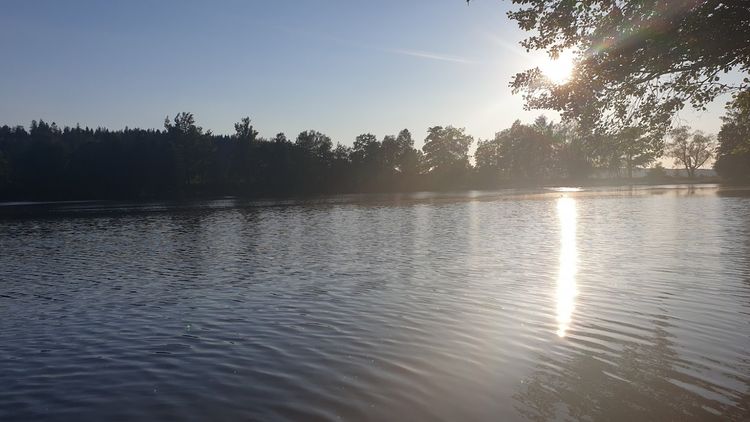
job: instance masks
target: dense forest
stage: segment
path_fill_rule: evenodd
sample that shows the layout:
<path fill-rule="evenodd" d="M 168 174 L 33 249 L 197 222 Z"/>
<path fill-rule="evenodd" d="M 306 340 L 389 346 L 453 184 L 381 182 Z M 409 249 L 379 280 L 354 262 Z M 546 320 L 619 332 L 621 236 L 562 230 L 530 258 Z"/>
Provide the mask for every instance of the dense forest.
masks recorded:
<path fill-rule="evenodd" d="M 40 120 L 32 122 L 30 128 L 0 126 L 0 199 L 127 199 L 233 195 L 251 196 L 298 195 L 304 194 L 489 188 L 550 183 L 582 182 L 596 172 L 625 177 L 632 175 L 633 169 L 651 164 L 666 151 L 682 162 L 675 151 L 683 144 L 683 154 L 705 137 L 698 133 L 693 136 L 682 127 L 681 145 L 632 126 L 613 135 L 587 133 L 573 124 L 554 123 L 541 116 L 531 124 L 517 122 L 491 139 L 478 141 L 472 164 L 470 152 L 474 139 L 462 129 L 450 126 L 430 127 L 421 150 L 415 149 L 413 135 L 407 130 L 380 138 L 368 133 L 357 136 L 352 147 L 336 144 L 325 134 L 312 130 L 301 132 L 293 141 L 281 133 L 268 140 L 260 137 L 247 117 L 234 125 L 235 134 L 217 135 L 198 126 L 192 114 L 183 112 L 165 120 L 164 130 L 142 129 L 109 130 L 104 128 L 61 127 Z M 722 175 L 732 179 L 741 179 L 750 175 L 750 115 L 747 98 L 741 97 L 729 109 L 719 139 L 717 166 Z M 703 153 L 712 156 L 714 149 L 709 142 L 703 145 Z"/>

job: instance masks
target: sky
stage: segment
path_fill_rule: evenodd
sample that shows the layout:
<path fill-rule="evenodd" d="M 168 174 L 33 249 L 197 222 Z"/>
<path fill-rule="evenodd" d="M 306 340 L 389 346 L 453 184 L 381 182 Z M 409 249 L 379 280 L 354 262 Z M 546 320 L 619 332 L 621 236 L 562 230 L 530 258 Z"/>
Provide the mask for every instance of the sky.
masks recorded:
<path fill-rule="evenodd" d="M 0 125 L 28 125 L 33 118 L 53 121 L 60 125 L 161 128 L 165 117 L 183 111 L 193 112 L 199 125 L 216 133 L 232 133 L 233 123 L 248 115 L 261 136 L 269 137 L 284 131 L 291 139 L 302 130 L 315 129 L 327 134 L 335 141 L 350 146 L 358 134 L 370 132 L 380 137 L 409 128 L 420 146 L 429 126 L 440 125 L 463 127 L 476 138 L 489 138 L 518 119 L 530 121 L 541 113 L 557 120 L 555 112 L 524 111 L 521 95 L 513 95 L 508 85 L 513 74 L 547 61 L 543 53 L 528 53 L 517 43 L 527 35 L 505 16 L 511 2 L 476 0 L 467 5 L 464 0 L 289 0 L 203 1 L 131 0 L 122 2 L 69 0 L 65 1 L 5 0 L 0 4 Z M 712 104 L 706 112 L 682 111 L 681 123 L 709 132 L 718 132 L 725 97 Z"/>

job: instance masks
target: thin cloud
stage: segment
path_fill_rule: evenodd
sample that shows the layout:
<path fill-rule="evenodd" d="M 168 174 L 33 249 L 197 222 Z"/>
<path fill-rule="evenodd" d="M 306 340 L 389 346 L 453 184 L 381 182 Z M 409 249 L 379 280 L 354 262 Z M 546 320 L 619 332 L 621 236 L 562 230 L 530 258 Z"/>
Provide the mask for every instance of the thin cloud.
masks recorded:
<path fill-rule="evenodd" d="M 504 49 L 508 52 L 521 57 L 526 57 L 526 50 L 520 44 L 516 43 L 512 43 L 493 33 L 485 31 L 481 31 L 480 34 L 491 43 Z"/>
<path fill-rule="evenodd" d="M 376 51 L 419 58 L 423 59 L 465 64 L 475 64 L 479 62 L 462 57 L 426 51 L 394 48 L 378 47 L 332 36 L 327 34 L 282 26 L 275 26 L 275 29 L 306 38 L 312 38 L 337 44 L 344 45 L 354 48 L 366 50 Z"/>
<path fill-rule="evenodd" d="M 444 61 L 456 63 L 469 64 L 475 64 L 478 62 L 457 56 L 446 55 L 438 53 L 416 50 L 394 49 L 383 49 L 383 51 L 390 53 L 432 60 Z"/>

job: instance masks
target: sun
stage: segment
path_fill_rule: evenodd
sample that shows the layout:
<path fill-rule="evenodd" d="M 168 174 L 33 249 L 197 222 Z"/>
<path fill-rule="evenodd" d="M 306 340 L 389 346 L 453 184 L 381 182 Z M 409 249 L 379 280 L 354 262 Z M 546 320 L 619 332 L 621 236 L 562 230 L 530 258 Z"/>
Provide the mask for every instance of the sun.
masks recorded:
<path fill-rule="evenodd" d="M 540 60 L 538 66 L 543 74 L 555 84 L 564 84 L 569 81 L 574 67 L 574 55 L 572 51 L 565 51 L 567 52 L 560 53 L 557 59 L 552 59 L 546 56 Z"/>

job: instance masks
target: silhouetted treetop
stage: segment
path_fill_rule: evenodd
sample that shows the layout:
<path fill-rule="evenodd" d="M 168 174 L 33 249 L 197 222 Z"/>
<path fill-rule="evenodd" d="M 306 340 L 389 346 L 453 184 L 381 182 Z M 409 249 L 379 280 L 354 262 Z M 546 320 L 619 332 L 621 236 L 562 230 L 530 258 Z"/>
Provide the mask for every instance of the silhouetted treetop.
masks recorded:
<path fill-rule="evenodd" d="M 373 134 L 368 133 L 357 136 L 353 144 L 352 155 L 353 160 L 370 166 L 379 164 L 378 162 L 381 158 L 380 152 L 381 144 Z"/>
<path fill-rule="evenodd" d="M 165 118 L 164 127 L 167 131 L 167 132 L 179 135 L 199 135 L 203 134 L 203 128 L 196 126 L 194 116 L 192 113 L 185 112 L 181 112 L 174 116 L 174 119 L 172 123 L 168 117 Z"/>
<path fill-rule="evenodd" d="M 277 133 L 271 141 L 278 144 L 286 144 L 291 142 L 289 141 L 284 133 Z"/>
<path fill-rule="evenodd" d="M 435 126 L 428 129 L 428 134 L 425 139 L 425 143 L 422 149 L 424 154 L 426 164 L 429 170 L 435 172 L 446 172 L 469 167 L 468 150 L 473 141 L 473 137 L 465 133 L 465 129 L 451 126 L 444 127 L 440 126 Z"/>
<path fill-rule="evenodd" d="M 314 156 L 320 159 L 324 160 L 328 158 L 331 152 L 332 146 L 333 145 L 331 139 L 327 136 L 314 130 L 308 130 L 300 133 L 296 138 L 295 145 L 309 152 Z"/>
<path fill-rule="evenodd" d="M 251 119 L 248 117 L 243 117 L 241 121 L 234 124 L 235 132 L 235 137 L 242 141 L 248 142 L 252 142 L 256 140 L 258 133 L 251 124 Z"/>

